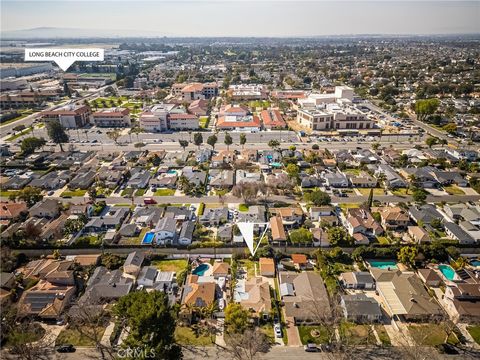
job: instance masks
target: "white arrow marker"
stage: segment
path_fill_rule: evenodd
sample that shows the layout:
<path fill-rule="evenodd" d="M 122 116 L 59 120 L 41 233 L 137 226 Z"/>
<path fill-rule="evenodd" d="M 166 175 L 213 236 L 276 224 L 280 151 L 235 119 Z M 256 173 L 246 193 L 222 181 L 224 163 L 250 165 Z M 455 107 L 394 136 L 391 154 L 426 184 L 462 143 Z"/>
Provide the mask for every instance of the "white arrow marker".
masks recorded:
<path fill-rule="evenodd" d="M 255 223 L 241 222 L 236 224 L 237 225 L 246 243 L 248 248 L 250 251 L 252 256 L 254 256 L 260 245 L 262 240 L 266 233 L 270 223 Z M 258 242 L 256 247 L 254 249 L 254 226 L 257 225 L 266 226 Z"/>

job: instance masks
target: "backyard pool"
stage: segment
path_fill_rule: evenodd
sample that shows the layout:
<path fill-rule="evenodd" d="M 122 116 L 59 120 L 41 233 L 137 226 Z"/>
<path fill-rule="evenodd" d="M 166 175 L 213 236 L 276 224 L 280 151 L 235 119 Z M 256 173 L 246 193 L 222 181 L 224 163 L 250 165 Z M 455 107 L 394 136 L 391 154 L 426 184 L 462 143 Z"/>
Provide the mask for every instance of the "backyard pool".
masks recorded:
<path fill-rule="evenodd" d="M 178 172 L 175 170 L 168 170 L 167 173 L 170 174 L 175 174 Z"/>
<path fill-rule="evenodd" d="M 385 260 L 372 260 L 370 261 L 369 262 L 370 266 L 373 267 L 383 269 L 398 269 L 397 264 L 395 261 Z"/>
<path fill-rule="evenodd" d="M 445 278 L 449 280 L 454 280 L 456 274 L 454 270 L 451 266 L 441 264 L 443 265 L 439 265 L 438 268 Z"/>
<path fill-rule="evenodd" d="M 152 243 L 154 238 L 155 234 L 154 232 L 146 232 L 142 240 L 142 245 L 148 245 Z"/>
<path fill-rule="evenodd" d="M 472 266 L 476 267 L 480 267 L 480 260 L 474 260 L 470 262 Z"/>
<path fill-rule="evenodd" d="M 273 162 L 270 164 L 272 167 L 279 168 L 283 165 L 281 163 L 277 162 Z"/>
<path fill-rule="evenodd" d="M 192 272 L 192 274 L 200 276 L 203 276 L 207 270 L 208 270 L 210 266 L 209 265 L 204 263 L 205 264 L 201 264 L 195 268 Z"/>

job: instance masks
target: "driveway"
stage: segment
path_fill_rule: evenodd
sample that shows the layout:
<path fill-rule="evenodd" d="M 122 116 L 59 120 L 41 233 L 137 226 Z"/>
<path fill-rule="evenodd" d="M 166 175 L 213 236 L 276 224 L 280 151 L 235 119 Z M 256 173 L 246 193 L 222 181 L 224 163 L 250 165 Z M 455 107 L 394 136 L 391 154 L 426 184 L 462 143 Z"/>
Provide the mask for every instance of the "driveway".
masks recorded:
<path fill-rule="evenodd" d="M 287 332 L 288 342 L 288 346 L 291 347 L 297 347 L 302 346 L 302 342 L 301 342 L 298 330 L 294 323 L 294 319 L 285 317 L 286 325 L 287 326 L 283 329 Z"/>

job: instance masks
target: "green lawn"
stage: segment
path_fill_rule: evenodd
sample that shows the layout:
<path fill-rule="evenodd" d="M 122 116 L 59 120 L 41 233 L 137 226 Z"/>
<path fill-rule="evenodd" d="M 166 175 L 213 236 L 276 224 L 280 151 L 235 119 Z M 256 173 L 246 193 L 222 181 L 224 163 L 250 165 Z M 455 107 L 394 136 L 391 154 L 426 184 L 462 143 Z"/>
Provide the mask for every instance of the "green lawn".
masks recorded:
<path fill-rule="evenodd" d="M 131 188 L 127 188 L 125 189 L 121 192 L 121 196 L 131 196 L 135 191 L 135 189 Z"/>
<path fill-rule="evenodd" d="M 347 174 L 356 175 L 360 175 L 361 170 L 359 169 L 350 168 L 343 170 L 343 173 Z"/>
<path fill-rule="evenodd" d="M 390 244 L 390 242 L 389 238 L 388 238 L 384 236 L 377 236 L 377 239 L 379 243 L 384 245 L 386 244 Z"/>
<path fill-rule="evenodd" d="M 447 333 L 446 335 L 445 329 L 441 325 L 435 324 L 412 324 L 408 326 L 411 336 L 415 341 L 418 345 L 429 346 L 434 346 L 445 343 Z M 448 339 L 448 343 L 455 344 L 459 342 L 456 336 L 452 333 Z"/>
<path fill-rule="evenodd" d="M 146 190 L 147 189 L 137 189 L 135 193 L 135 196 L 143 196 L 145 194 Z"/>
<path fill-rule="evenodd" d="M 239 260 L 238 265 L 239 268 L 242 267 L 246 268 L 248 278 L 254 277 L 255 275 L 255 266 L 253 261 L 246 259 L 242 259 L 244 260 Z"/>
<path fill-rule="evenodd" d="M 275 339 L 274 331 L 273 326 L 271 323 L 268 323 L 261 326 L 260 327 L 261 331 L 262 330 L 272 343 L 274 343 Z M 285 332 L 285 329 L 283 329 L 283 332 Z"/>
<path fill-rule="evenodd" d="M 13 141 L 17 139 L 22 136 L 26 135 L 32 132 L 32 130 L 31 128 L 27 128 L 23 130 L 22 131 L 17 133 L 18 134 L 13 135 L 6 139 L 6 141 Z"/>
<path fill-rule="evenodd" d="M 371 188 L 356 188 L 361 194 L 365 196 L 369 196 Z M 382 188 L 373 188 L 373 195 L 384 195 L 384 189 Z"/>
<path fill-rule="evenodd" d="M 36 323 L 29 325 L 28 331 L 22 332 L 16 332 L 16 336 L 13 338 L 9 338 L 9 336 L 6 336 L 5 341 L 2 345 L 4 347 L 8 347 L 13 345 L 24 344 L 35 342 L 40 340 L 44 337 L 45 333 L 45 329 L 38 324 Z"/>
<path fill-rule="evenodd" d="M 329 343 L 331 334 L 325 327 L 321 326 L 298 326 L 298 330 L 299 334 L 301 340 L 304 345 L 308 343 L 323 344 Z"/>
<path fill-rule="evenodd" d="M 407 188 L 397 188 L 399 189 L 391 190 L 391 191 L 394 195 L 401 196 L 409 195 L 410 193 Z"/>
<path fill-rule="evenodd" d="M 214 345 L 213 344 L 215 340 L 215 335 L 211 334 L 207 334 L 200 332 L 196 332 L 190 327 L 181 326 L 177 326 L 175 330 L 175 338 L 177 342 L 181 345 L 206 346 Z"/>
<path fill-rule="evenodd" d="M 383 325 L 374 325 L 374 327 L 377 332 L 379 338 L 382 343 L 382 345 L 387 346 L 391 346 L 391 341 Z"/>
<path fill-rule="evenodd" d="M 360 325 L 346 322 L 340 323 L 339 331 L 340 335 L 344 342 L 350 345 L 363 345 L 376 344 L 376 339 L 374 335 L 372 330 L 369 325 Z"/>
<path fill-rule="evenodd" d="M 151 262 L 151 265 L 155 267 L 161 271 L 169 271 L 176 272 L 177 274 L 181 272 L 187 268 L 188 263 L 186 259 L 177 259 L 175 260 L 155 260 Z"/>
<path fill-rule="evenodd" d="M 18 194 L 18 191 L 14 190 L 0 190 L 0 197 L 4 197 L 7 198 L 11 195 L 15 195 Z"/>
<path fill-rule="evenodd" d="M 97 236 L 91 235 L 89 236 L 83 236 L 77 239 L 76 242 L 77 245 L 82 245 L 80 244 L 87 245 L 98 245 L 102 242 L 100 240 Z"/>
<path fill-rule="evenodd" d="M 145 234 L 149 229 L 147 228 L 143 228 L 140 233 L 137 237 L 122 237 L 119 242 L 119 244 L 124 245 L 140 245 L 143 238 Z"/>
<path fill-rule="evenodd" d="M 75 190 L 65 190 L 60 196 L 65 198 L 74 197 L 78 197 L 83 196 L 86 194 L 87 190 L 77 189 Z"/>
<path fill-rule="evenodd" d="M 477 326 L 467 326 L 467 330 L 476 342 L 480 345 L 480 325 L 475 325 Z"/>
<path fill-rule="evenodd" d="M 338 206 L 344 211 L 346 211 L 348 209 L 355 208 L 359 208 L 360 206 L 360 204 L 354 203 L 342 203 Z"/>
<path fill-rule="evenodd" d="M 247 212 L 249 210 L 249 206 L 245 204 L 240 204 L 239 207 L 239 211 L 243 212 Z"/>
<path fill-rule="evenodd" d="M 94 336 L 93 330 L 88 327 L 84 330 L 88 334 L 93 334 L 88 336 L 80 334 L 77 330 L 71 329 L 66 329 L 62 330 L 56 340 L 56 345 L 67 344 L 71 344 L 75 346 L 86 347 L 91 347 L 95 346 L 95 342 L 91 338 L 95 337 Z M 103 334 L 106 328 L 100 327 L 99 326 L 96 331 L 98 331 L 99 337 L 100 339 Z"/>
<path fill-rule="evenodd" d="M 463 195 L 465 194 L 464 191 L 457 186 L 453 185 L 449 185 L 451 186 L 444 186 L 443 188 L 448 194 L 453 195 Z"/>
<path fill-rule="evenodd" d="M 199 118 L 199 127 L 202 128 L 207 128 L 209 124 L 209 117 L 207 116 L 203 116 Z"/>
<path fill-rule="evenodd" d="M 157 196 L 173 196 L 175 193 L 175 189 L 159 189 L 155 191 L 154 195 Z"/>

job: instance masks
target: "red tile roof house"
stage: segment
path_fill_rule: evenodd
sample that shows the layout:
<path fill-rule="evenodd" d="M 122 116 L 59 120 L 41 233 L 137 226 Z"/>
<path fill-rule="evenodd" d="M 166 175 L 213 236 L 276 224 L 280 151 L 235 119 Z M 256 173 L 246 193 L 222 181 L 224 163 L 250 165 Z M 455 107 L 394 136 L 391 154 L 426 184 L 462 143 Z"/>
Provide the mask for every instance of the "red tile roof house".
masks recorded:
<path fill-rule="evenodd" d="M 300 270 L 303 270 L 307 268 L 308 262 L 307 256 L 303 254 L 292 254 L 291 256 L 292 262 L 293 262 L 295 267 Z"/>
<path fill-rule="evenodd" d="M 364 208 L 354 208 L 352 209 L 348 209 L 346 220 L 346 226 L 350 235 L 354 236 L 353 235 L 357 233 L 360 233 L 367 236 L 372 235 L 378 236 L 384 233 L 382 226 L 375 220 L 369 210 Z"/>
<path fill-rule="evenodd" d="M 0 202 L 0 225 L 7 225 L 12 220 L 16 219 L 20 216 L 22 212 L 28 212 L 27 206 L 25 202 Z"/>
<path fill-rule="evenodd" d="M 264 110 L 260 113 L 260 117 L 263 123 L 265 129 L 282 129 L 286 128 L 287 125 L 279 111 L 280 110 Z"/>

